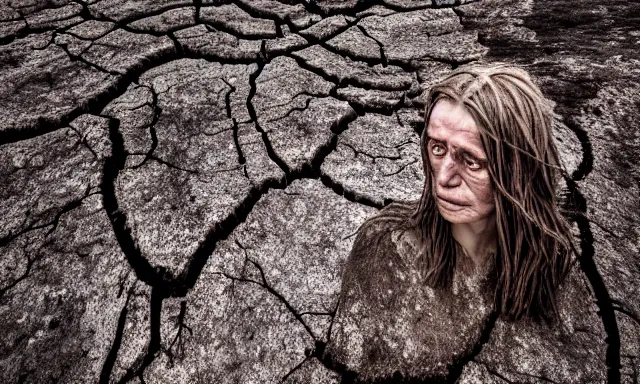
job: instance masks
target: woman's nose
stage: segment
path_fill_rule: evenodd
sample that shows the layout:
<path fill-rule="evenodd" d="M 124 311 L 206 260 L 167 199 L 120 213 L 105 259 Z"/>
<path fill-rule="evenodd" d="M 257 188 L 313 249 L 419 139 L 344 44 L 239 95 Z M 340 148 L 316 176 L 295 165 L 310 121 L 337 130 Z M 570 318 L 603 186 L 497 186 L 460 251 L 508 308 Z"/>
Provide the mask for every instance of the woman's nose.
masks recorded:
<path fill-rule="evenodd" d="M 458 171 L 458 164 L 453 157 L 453 154 L 449 151 L 444 158 L 438 171 L 437 180 L 438 184 L 442 187 L 451 188 L 458 186 L 461 182 L 461 178 Z"/>

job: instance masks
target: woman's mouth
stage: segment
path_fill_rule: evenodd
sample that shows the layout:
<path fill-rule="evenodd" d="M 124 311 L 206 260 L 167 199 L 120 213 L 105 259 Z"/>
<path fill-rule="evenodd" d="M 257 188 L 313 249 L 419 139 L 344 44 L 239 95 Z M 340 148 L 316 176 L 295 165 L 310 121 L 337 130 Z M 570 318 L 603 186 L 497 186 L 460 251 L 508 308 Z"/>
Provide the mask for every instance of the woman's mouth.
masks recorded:
<path fill-rule="evenodd" d="M 469 205 L 460 200 L 448 198 L 445 198 L 437 194 L 437 198 L 440 203 L 446 206 L 451 206 L 455 208 L 460 208 L 464 207 Z"/>

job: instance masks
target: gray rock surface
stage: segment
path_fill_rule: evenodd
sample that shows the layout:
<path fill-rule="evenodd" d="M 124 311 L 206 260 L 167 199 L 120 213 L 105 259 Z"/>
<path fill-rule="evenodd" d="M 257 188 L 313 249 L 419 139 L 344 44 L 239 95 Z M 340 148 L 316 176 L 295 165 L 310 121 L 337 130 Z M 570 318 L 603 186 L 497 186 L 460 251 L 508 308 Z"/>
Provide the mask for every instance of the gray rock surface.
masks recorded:
<path fill-rule="evenodd" d="M 118 118 L 124 139 L 124 147 L 128 154 L 126 167 L 118 176 L 116 194 L 121 208 L 128 218 L 128 225 L 140 249 L 154 266 L 162 266 L 178 274 L 211 227 L 233 213 L 245 200 L 250 192 L 268 180 L 281 177 L 281 172 L 270 159 L 253 125 L 248 123 L 246 103 L 249 92 L 249 77 L 256 69 L 255 65 L 222 65 L 201 60 L 184 59 L 175 61 L 152 69 L 141 76 L 139 87 L 131 89 L 105 108 L 105 113 Z"/>
<path fill-rule="evenodd" d="M 211 256 L 195 287 L 183 301 L 173 299 L 165 301 L 167 317 L 163 330 L 163 356 L 146 371 L 145 380 L 181 382 L 193 376 L 205 381 L 230 382 L 316 382 L 335 382 L 336 374 L 321 366 L 317 360 L 307 357 L 316 340 L 326 340 L 329 326 L 337 304 L 342 266 L 354 239 L 349 236 L 374 209 L 346 201 L 316 180 L 297 180 L 284 189 L 269 191 L 256 205 L 243 224 L 238 226 L 230 238 L 221 243 Z"/>
<path fill-rule="evenodd" d="M 0 7 L 0 382 L 103 382 L 353 383 L 377 379 L 474 383 L 543 382 L 638 382 L 640 378 L 640 326 L 638 240 L 640 194 L 638 125 L 640 74 L 638 3 L 625 1 L 515 0 L 336 1 L 332 0 L 126 0 L 1 1 Z M 420 195 L 424 178 L 419 147 L 425 91 L 454 67 L 474 60 L 515 63 L 526 68 L 555 105 L 555 135 L 567 173 L 561 192 L 570 203 L 564 208 L 574 224 L 580 256 L 563 293 L 561 321 L 553 326 L 496 319 L 477 280 L 465 285 L 448 299 L 458 311 L 447 316 L 439 293 L 411 282 L 412 266 L 402 280 L 381 263 L 373 280 L 391 279 L 406 290 L 398 301 L 380 310 L 353 294 L 354 282 L 342 278 L 358 225 L 392 200 L 411 200 Z M 429 307 L 441 318 L 419 317 Z"/>
<path fill-rule="evenodd" d="M 397 116 L 387 116 L 370 113 L 352 122 L 349 130 L 342 134 L 338 140 L 336 150 L 327 157 L 321 168 L 323 174 L 355 195 L 364 197 L 381 205 L 387 200 L 400 201 L 410 201 L 419 199 L 424 181 L 418 135 L 407 125 L 399 125 Z"/>

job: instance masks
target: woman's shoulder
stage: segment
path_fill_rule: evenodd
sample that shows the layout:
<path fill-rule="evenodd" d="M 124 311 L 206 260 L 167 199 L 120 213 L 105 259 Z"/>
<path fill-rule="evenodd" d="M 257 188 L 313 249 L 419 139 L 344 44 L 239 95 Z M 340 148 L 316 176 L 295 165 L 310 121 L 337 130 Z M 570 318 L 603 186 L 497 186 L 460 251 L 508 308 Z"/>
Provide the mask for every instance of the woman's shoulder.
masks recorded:
<path fill-rule="evenodd" d="M 578 266 L 574 265 L 558 291 L 558 314 L 552 323 L 539 322 L 528 319 L 512 322 L 501 318 L 496 322 L 489 339 L 478 356 L 474 360 L 487 372 L 494 372 L 514 382 L 533 382 L 544 381 L 568 383 L 605 382 L 607 367 L 605 359 L 606 350 L 605 335 L 593 294 L 590 289 L 588 281 Z M 470 367 L 466 375 L 477 374 L 472 372 Z"/>

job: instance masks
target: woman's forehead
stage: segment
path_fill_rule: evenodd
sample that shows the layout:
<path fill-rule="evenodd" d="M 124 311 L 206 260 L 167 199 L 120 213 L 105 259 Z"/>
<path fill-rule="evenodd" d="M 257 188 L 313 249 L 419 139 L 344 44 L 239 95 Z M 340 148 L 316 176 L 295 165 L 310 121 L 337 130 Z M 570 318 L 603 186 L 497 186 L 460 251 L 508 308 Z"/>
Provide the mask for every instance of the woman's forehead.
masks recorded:
<path fill-rule="evenodd" d="M 445 99 L 437 102 L 431 112 L 427 128 L 427 136 L 437 140 L 446 141 L 453 139 L 458 142 L 461 141 L 474 146 L 481 147 L 481 143 L 479 131 L 476 123 L 472 116 L 464 106 L 457 104 Z"/>

